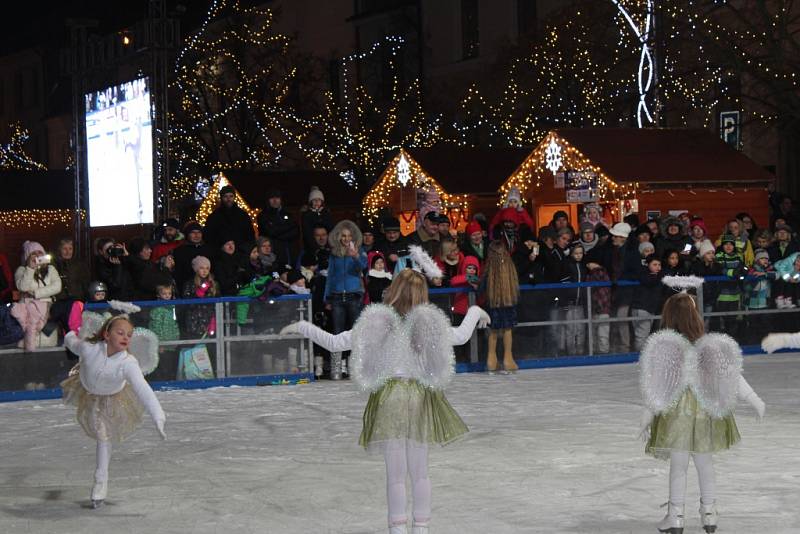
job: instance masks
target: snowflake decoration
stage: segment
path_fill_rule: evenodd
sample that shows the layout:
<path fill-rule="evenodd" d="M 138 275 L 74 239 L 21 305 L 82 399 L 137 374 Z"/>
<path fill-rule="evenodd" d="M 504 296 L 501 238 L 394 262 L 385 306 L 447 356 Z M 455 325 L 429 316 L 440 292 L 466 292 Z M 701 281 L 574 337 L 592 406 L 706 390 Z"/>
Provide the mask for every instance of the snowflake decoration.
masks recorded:
<path fill-rule="evenodd" d="M 556 143 L 554 139 L 552 139 L 547 147 L 545 154 L 546 167 L 554 174 L 562 167 L 562 148 Z"/>
<path fill-rule="evenodd" d="M 403 153 L 401 157 L 396 167 L 397 171 L 397 178 L 401 185 L 405 187 L 411 178 L 410 173 L 410 166 Z"/>
<path fill-rule="evenodd" d="M 341 178 L 350 186 L 355 187 L 356 185 L 356 181 L 355 176 L 353 171 L 348 169 L 339 173 Z"/>

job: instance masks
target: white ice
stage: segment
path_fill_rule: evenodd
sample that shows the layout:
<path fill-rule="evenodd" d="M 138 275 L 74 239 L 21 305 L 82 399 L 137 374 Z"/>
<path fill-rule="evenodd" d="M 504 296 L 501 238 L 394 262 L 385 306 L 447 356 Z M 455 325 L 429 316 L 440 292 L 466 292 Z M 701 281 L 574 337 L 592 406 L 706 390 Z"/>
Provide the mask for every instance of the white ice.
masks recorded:
<path fill-rule="evenodd" d="M 368 533 L 387 532 L 383 460 L 366 453 L 356 445 L 365 397 L 350 381 L 306 385 L 165 392 L 157 394 L 168 416 L 166 442 L 160 442 L 150 422 L 112 452 L 108 504 L 99 510 L 86 509 L 94 464 L 94 445 L 75 424 L 73 410 L 55 401 L 21 402 L 0 405 L 0 450 L 4 456 L 0 489 L 0 533 Z M 643 455 L 643 445 L 636 437 L 640 409 L 637 368 L 635 364 L 522 371 L 513 376 L 457 375 L 447 395 L 472 430 L 465 440 L 432 452 L 430 465 L 434 505 L 431 533 L 648 533 L 664 513 L 658 506 L 667 500 L 667 464 Z M 720 534 L 800 533 L 800 354 L 747 357 L 744 375 L 767 404 L 767 418 L 759 425 L 750 406 L 741 404 L 736 415 L 743 441 L 734 449 L 716 456 Z M 687 498 L 687 533 L 699 532 L 697 477 L 691 465 Z"/>

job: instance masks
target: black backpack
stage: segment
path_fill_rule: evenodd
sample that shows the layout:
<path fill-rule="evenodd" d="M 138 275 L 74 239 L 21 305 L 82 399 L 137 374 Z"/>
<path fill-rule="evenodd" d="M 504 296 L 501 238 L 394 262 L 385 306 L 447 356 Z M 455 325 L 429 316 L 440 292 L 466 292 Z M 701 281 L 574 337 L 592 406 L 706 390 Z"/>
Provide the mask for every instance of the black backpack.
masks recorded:
<path fill-rule="evenodd" d="M 24 337 L 24 332 L 18 321 L 11 315 L 9 306 L 4 305 L 0 305 L 0 345 L 7 345 L 16 343 Z"/>

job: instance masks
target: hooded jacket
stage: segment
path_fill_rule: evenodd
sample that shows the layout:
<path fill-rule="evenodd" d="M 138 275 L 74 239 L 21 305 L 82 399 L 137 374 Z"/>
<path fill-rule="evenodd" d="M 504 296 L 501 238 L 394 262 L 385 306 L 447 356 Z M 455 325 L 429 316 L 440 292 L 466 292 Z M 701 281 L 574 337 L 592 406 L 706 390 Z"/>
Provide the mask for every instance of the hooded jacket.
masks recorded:
<path fill-rule="evenodd" d="M 662 258 L 667 250 L 674 250 L 681 253 L 687 245 L 692 245 L 693 241 L 690 237 L 684 234 L 685 230 L 685 226 L 679 218 L 671 216 L 663 218 L 659 225 L 661 233 L 659 238 L 655 244 L 656 250 L 655 252 L 658 257 Z M 674 236 L 670 236 L 667 232 L 668 227 L 673 225 L 678 225 L 680 229 L 679 233 Z"/>
<path fill-rule="evenodd" d="M 458 276 L 453 277 L 450 281 L 451 287 L 469 287 L 469 282 L 466 273 L 466 268 L 471 265 L 476 267 L 478 280 L 482 276 L 480 261 L 475 256 L 465 256 L 463 260 L 460 264 Z M 469 307 L 469 298 L 467 293 L 458 293 L 454 295 L 453 306 L 453 314 L 465 315 Z"/>
<path fill-rule="evenodd" d="M 363 294 L 364 290 L 362 279 L 362 274 L 367 265 L 367 254 L 361 253 L 356 257 L 348 256 L 347 251 L 340 241 L 343 230 L 347 229 L 351 232 L 353 246 L 356 250 L 360 249 L 362 242 L 362 235 L 356 224 L 348 220 L 342 220 L 331 231 L 328 242 L 331 248 L 331 254 L 329 259 L 324 298 L 327 303 L 329 295 L 336 293 L 354 293 Z"/>

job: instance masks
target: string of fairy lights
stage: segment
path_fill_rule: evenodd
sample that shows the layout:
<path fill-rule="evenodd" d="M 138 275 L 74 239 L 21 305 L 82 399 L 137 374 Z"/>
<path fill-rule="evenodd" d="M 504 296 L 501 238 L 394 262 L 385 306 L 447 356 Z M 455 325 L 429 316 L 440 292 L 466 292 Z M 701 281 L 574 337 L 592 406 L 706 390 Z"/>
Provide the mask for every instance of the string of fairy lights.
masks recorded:
<path fill-rule="evenodd" d="M 36 161 L 29 155 L 25 151 L 24 146 L 30 136 L 28 130 L 23 127 L 20 123 L 15 123 L 11 125 L 11 133 L 9 143 L 0 143 L 0 170 L 48 170 L 45 165 Z"/>

